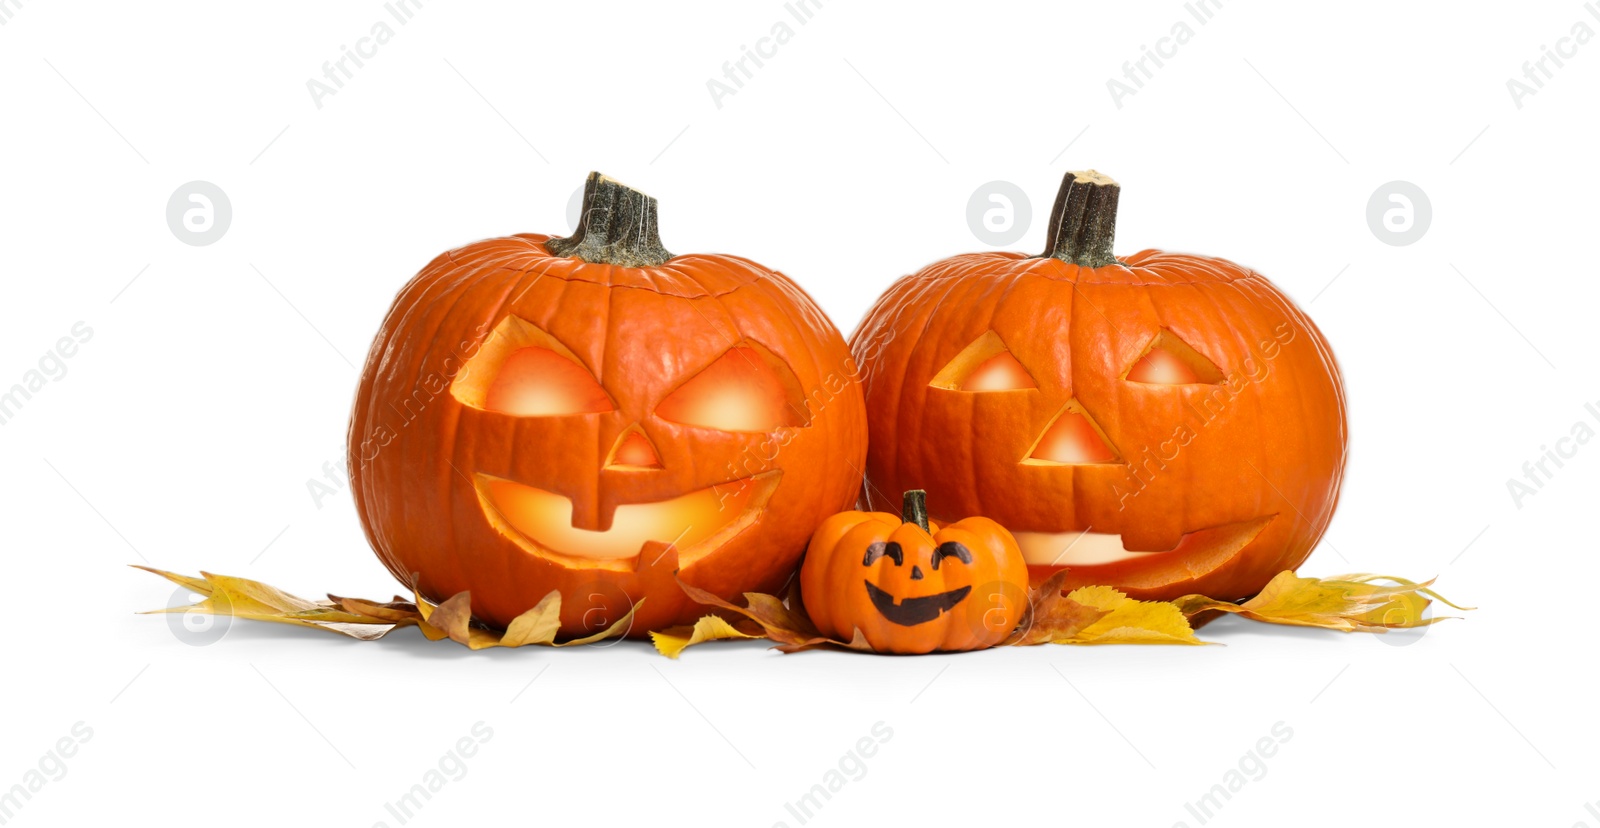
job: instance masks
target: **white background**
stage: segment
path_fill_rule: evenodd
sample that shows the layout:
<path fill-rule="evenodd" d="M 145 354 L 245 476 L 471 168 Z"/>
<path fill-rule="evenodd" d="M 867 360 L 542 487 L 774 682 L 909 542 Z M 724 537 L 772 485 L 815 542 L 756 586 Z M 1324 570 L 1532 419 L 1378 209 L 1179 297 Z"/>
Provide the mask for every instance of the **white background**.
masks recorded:
<path fill-rule="evenodd" d="M 816 825 L 953 823 L 1202 824 L 1189 809 L 1282 721 L 1293 734 L 1210 820 L 1212 825 L 1405 823 L 1435 817 L 1476 824 L 1600 825 L 1594 719 L 1595 655 L 1566 641 L 1591 623 L 1600 447 L 1583 446 L 1520 504 L 1506 486 L 1574 427 L 1600 397 L 1594 350 L 1597 43 L 1584 44 L 1519 109 L 1506 82 L 1591 15 L 1575 0 L 1479 12 L 1458 4 L 1286 4 L 1230 0 L 1203 26 L 1178 4 L 869 4 L 830 0 L 802 26 L 778 3 L 428 4 L 319 108 L 305 85 L 388 13 L 379 3 L 8 3 L 0 3 L 0 274 L 0 391 L 23 378 L 81 320 L 94 335 L 0 430 L 7 610 L 0 790 L 17 783 L 81 720 L 94 734 L 7 824 L 401 824 L 386 810 L 481 720 L 494 734 L 410 823 L 800 825 L 788 809 L 881 721 L 894 734 L 810 821 Z M 658 196 L 670 250 L 744 254 L 796 277 L 847 333 L 890 280 L 940 257 L 986 247 L 967 226 L 966 201 L 986 181 L 1015 181 L 1030 197 L 1034 221 L 1015 249 L 1040 250 L 1051 197 L 1064 171 L 1090 166 L 1123 183 L 1119 253 L 1155 246 L 1229 257 L 1263 271 L 1312 314 L 1336 349 L 1349 393 L 1352 453 L 1339 513 L 1304 574 L 1373 571 L 1428 578 L 1476 612 L 1417 636 L 1349 636 L 1223 621 L 1202 630 L 1211 648 L 1021 648 L 951 657 L 780 656 L 755 643 L 704 646 L 670 662 L 640 642 L 574 651 L 469 651 L 406 631 L 376 645 L 242 621 L 203 648 L 140 610 L 169 605 L 171 586 L 124 563 L 256 577 L 299 594 L 389 595 L 397 588 L 366 546 L 346 491 L 316 503 L 306 482 L 343 463 L 343 437 L 358 366 L 394 291 L 436 253 L 489 235 L 567 231 L 567 200 L 592 168 Z M 168 196 L 196 178 L 217 184 L 232 201 L 232 227 L 212 246 L 182 244 L 165 221 Z M 1432 226 L 1416 244 L 1390 247 L 1367 224 L 1368 196 L 1395 178 L 1416 183 L 1432 201 Z M 794 37 L 719 108 L 706 83 L 783 19 Z M 1106 84 L 1182 19 L 1195 35 L 1118 108 Z"/>

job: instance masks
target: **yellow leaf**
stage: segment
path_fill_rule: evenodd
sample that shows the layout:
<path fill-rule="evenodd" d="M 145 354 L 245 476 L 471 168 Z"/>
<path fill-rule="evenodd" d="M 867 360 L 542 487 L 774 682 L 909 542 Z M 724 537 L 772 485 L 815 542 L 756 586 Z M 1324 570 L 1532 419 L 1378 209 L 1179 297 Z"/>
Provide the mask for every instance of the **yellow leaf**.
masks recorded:
<path fill-rule="evenodd" d="M 203 572 L 200 579 L 148 567 L 137 566 L 205 597 L 194 605 L 152 610 L 156 613 L 193 612 L 312 627 L 363 640 L 375 640 L 400 627 L 415 626 L 431 641 L 448 638 L 473 649 L 532 645 L 569 646 L 590 643 L 624 634 L 631 628 L 633 617 L 642 600 L 612 625 L 592 635 L 565 642 L 554 642 L 560 621 L 560 594 L 554 591 L 516 619 L 504 633 L 473 621 L 469 593 L 460 593 L 437 606 L 416 592 L 412 603 L 399 598 L 386 603 L 331 596 L 325 601 L 309 601 L 253 580 Z"/>
<path fill-rule="evenodd" d="M 722 617 L 714 615 L 706 615 L 699 619 L 692 627 L 682 626 L 649 633 L 656 648 L 661 654 L 676 660 L 687 647 L 708 641 L 732 639 L 758 639 L 766 636 L 749 634 L 740 631 Z"/>
<path fill-rule="evenodd" d="M 1197 639 L 1187 619 L 1173 603 L 1137 601 L 1112 588 L 1103 586 L 1089 586 L 1075 590 L 1067 596 L 1067 600 L 1104 613 L 1100 618 L 1066 639 L 1064 643 L 1081 644 L 1178 644 L 1197 645 L 1205 643 Z"/>
<path fill-rule="evenodd" d="M 518 647 L 530 644 L 549 644 L 553 642 L 558 631 L 560 622 L 561 597 L 558 590 L 553 590 L 532 608 L 517 617 L 508 625 L 500 644 L 507 647 Z"/>
<path fill-rule="evenodd" d="M 1029 610 L 1018 629 L 1005 643 L 1026 646 L 1048 643 L 1085 645 L 1092 644 L 1204 644 L 1194 634 L 1187 618 L 1172 603 L 1137 601 L 1109 586 L 1085 586 L 1063 596 L 1062 589 L 1067 573 L 1061 570 L 1032 593 Z"/>
<path fill-rule="evenodd" d="M 1455 616 L 1424 617 L 1432 598 L 1462 611 L 1471 609 L 1450 602 L 1431 589 L 1432 580 L 1419 583 L 1391 576 L 1355 574 L 1323 579 L 1301 577 L 1290 571 L 1284 571 L 1272 579 L 1257 596 L 1239 605 L 1192 594 L 1175 600 L 1173 604 L 1189 617 L 1208 611 L 1235 613 L 1262 622 L 1323 628 L 1349 632 L 1376 632 L 1429 625 Z M 1378 584 L 1374 581 L 1390 581 L 1392 585 Z"/>
<path fill-rule="evenodd" d="M 141 565 L 130 565 L 134 568 L 155 574 L 188 588 L 193 592 L 205 596 L 209 596 L 212 590 L 209 584 L 202 578 L 197 578 Z"/>
<path fill-rule="evenodd" d="M 202 578 L 198 579 L 147 567 L 137 567 L 168 579 L 204 596 L 203 600 L 191 606 L 165 608 L 149 612 L 161 613 L 198 611 L 213 614 L 317 628 L 364 640 L 378 639 L 399 625 L 395 622 L 375 618 L 347 611 L 332 602 L 315 602 L 300 598 L 252 580 L 202 572 Z"/>
<path fill-rule="evenodd" d="M 620 618 L 609 627 L 591 635 L 563 642 L 552 642 L 550 646 L 558 647 L 579 646 L 626 635 L 632 626 L 634 616 L 640 606 L 644 604 L 646 599 L 642 598 Z"/>

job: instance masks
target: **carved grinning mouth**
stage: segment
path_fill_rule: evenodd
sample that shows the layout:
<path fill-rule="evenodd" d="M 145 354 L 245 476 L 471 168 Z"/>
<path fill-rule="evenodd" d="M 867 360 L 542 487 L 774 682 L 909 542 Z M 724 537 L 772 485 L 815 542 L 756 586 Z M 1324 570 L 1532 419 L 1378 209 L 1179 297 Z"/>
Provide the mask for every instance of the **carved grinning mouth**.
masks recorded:
<path fill-rule="evenodd" d="M 779 470 L 721 483 L 659 502 L 624 504 L 616 507 L 610 529 L 590 530 L 572 526 L 572 499 L 533 486 L 481 473 L 476 475 L 475 487 L 484 513 L 494 527 L 530 553 L 581 567 L 631 570 L 654 564 L 641 555 L 648 545 L 663 545 L 676 551 L 677 565 L 685 567 L 715 550 L 759 518 L 783 474 Z"/>
<path fill-rule="evenodd" d="M 902 626 L 913 626 L 936 619 L 944 612 L 954 607 L 967 597 L 971 590 L 969 585 L 950 591 L 929 596 L 906 598 L 896 601 L 895 597 L 868 581 L 864 582 L 870 600 L 881 615 L 891 623 Z"/>
<path fill-rule="evenodd" d="M 1276 514 L 1185 533 L 1172 549 L 1136 552 L 1125 547 L 1121 535 L 1083 531 L 1056 533 L 1021 531 L 1013 532 L 1027 564 L 1037 567 L 1094 566 L 1171 554 L 1186 554 L 1225 547 L 1242 548 L 1256 538 L 1276 516 Z"/>

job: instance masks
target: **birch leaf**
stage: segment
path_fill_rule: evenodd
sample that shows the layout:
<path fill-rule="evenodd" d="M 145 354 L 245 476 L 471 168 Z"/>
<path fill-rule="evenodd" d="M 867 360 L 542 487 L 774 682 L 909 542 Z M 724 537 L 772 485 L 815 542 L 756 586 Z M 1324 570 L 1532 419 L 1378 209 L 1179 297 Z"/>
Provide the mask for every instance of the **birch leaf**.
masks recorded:
<path fill-rule="evenodd" d="M 1066 600 L 1104 613 L 1101 617 L 1068 638 L 1065 643 L 1080 644 L 1204 644 L 1195 635 L 1185 615 L 1173 603 L 1140 601 L 1129 598 L 1114 588 L 1103 586 L 1080 587 L 1068 595 Z"/>

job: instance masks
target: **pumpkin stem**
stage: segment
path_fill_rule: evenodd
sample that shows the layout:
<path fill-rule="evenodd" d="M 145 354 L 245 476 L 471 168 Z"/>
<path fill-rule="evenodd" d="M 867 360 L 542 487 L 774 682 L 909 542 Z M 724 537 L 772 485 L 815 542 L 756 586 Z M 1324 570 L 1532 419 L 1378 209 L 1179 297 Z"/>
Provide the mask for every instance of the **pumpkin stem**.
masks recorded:
<path fill-rule="evenodd" d="M 917 489 L 904 492 L 903 499 L 902 517 L 904 523 L 915 523 L 925 532 L 930 531 L 929 519 L 926 504 L 926 490 Z"/>
<path fill-rule="evenodd" d="M 1120 186 L 1111 178 L 1095 171 L 1067 172 L 1055 201 L 1048 226 L 1047 249 L 1040 257 L 1053 257 L 1069 263 L 1087 267 L 1099 267 L 1118 263 L 1112 251 Z"/>
<path fill-rule="evenodd" d="M 659 266 L 672 258 L 659 239 L 657 224 L 657 200 L 597 172 L 591 172 L 586 180 L 580 221 L 576 232 L 568 238 L 553 238 L 546 242 L 546 249 L 558 256 L 576 258 L 586 262 L 631 267 Z"/>

